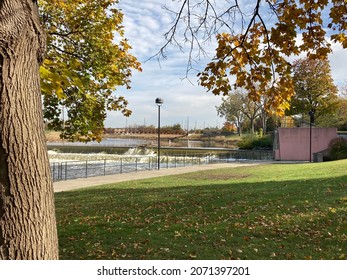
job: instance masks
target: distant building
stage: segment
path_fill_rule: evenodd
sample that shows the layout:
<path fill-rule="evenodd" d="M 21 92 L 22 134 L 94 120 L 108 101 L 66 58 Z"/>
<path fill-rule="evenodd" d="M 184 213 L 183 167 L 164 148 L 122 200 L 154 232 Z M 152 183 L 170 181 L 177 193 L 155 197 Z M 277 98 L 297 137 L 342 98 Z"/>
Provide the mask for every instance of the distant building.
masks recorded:
<path fill-rule="evenodd" d="M 283 116 L 285 117 L 281 117 L 279 123 L 280 121 L 280 127 L 285 128 L 291 128 L 295 127 L 295 121 L 294 117 L 290 116 Z"/>
<path fill-rule="evenodd" d="M 126 128 L 105 128 L 104 131 L 104 133 L 108 134 L 112 134 L 110 135 L 114 134 L 118 135 L 122 134 L 126 134 L 127 131 Z"/>

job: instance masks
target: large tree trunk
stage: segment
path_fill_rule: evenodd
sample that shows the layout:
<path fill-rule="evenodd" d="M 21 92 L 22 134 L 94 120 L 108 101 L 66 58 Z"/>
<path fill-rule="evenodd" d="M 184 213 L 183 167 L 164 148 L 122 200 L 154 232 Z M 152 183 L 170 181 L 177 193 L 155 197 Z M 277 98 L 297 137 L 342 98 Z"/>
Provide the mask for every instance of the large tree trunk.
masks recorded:
<path fill-rule="evenodd" d="M 39 75 L 39 66 L 42 61 L 45 48 L 45 37 L 39 21 L 36 0 L 0 0 L 0 259 L 58 259 L 58 246 L 54 205 L 53 188 L 45 141 L 42 112 Z"/>

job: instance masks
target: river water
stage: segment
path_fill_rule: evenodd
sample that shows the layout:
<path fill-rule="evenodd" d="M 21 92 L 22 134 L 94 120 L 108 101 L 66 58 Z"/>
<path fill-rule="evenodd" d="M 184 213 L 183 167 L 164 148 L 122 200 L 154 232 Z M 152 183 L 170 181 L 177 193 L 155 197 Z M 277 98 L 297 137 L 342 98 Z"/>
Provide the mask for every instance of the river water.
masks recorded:
<path fill-rule="evenodd" d="M 60 145 L 85 146 L 94 146 L 115 147 L 131 147 L 144 146 L 153 147 L 157 146 L 157 140 L 136 139 L 130 138 L 107 138 L 99 142 L 90 142 L 86 143 L 80 142 L 50 142 L 49 145 Z M 217 143 L 213 141 L 204 141 L 188 140 L 177 139 L 173 140 L 169 140 L 161 141 L 161 147 L 176 147 L 197 148 L 233 148 L 223 143 Z"/>
<path fill-rule="evenodd" d="M 100 142 L 96 142 L 94 141 L 86 143 L 80 142 L 67 142 L 63 141 L 59 142 L 50 142 L 49 145 L 61 145 L 82 146 L 96 146 L 117 147 L 132 147 L 142 145 L 150 144 L 152 141 L 141 139 L 134 139 L 128 138 L 130 139 L 114 138 L 107 138 L 105 139 L 104 139 Z"/>

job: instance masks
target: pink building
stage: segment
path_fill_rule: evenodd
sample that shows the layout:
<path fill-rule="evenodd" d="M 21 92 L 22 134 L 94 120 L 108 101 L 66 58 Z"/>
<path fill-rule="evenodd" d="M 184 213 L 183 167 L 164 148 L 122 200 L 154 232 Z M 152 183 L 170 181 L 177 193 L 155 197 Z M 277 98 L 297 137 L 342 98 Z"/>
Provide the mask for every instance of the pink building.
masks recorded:
<path fill-rule="evenodd" d="M 318 128 L 312 127 L 311 146 L 310 143 L 310 128 L 279 128 L 275 135 L 274 148 L 275 156 L 275 160 L 302 161 L 310 161 L 310 145 L 311 147 L 311 158 L 313 161 L 313 154 L 320 152 L 327 149 L 331 140 L 337 138 L 337 128 Z"/>

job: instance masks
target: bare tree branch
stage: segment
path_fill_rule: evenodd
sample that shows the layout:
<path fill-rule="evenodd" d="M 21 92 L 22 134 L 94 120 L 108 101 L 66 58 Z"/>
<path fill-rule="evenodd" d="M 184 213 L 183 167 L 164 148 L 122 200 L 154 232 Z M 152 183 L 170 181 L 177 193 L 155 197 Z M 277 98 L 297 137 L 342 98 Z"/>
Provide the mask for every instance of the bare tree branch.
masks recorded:
<path fill-rule="evenodd" d="M 192 68 L 195 61 L 193 57 L 194 53 L 197 53 L 197 57 L 206 56 L 207 54 L 204 45 L 207 42 L 211 41 L 212 38 L 219 33 L 226 30 L 234 35 L 235 29 L 236 19 L 239 15 L 243 37 L 242 43 L 238 46 L 231 50 L 231 52 L 238 48 L 243 48 L 243 51 L 247 52 L 243 45 L 246 40 L 250 29 L 255 22 L 256 18 L 260 18 L 264 26 L 266 25 L 260 17 L 259 11 L 261 0 L 257 0 L 255 5 L 254 12 L 250 20 L 246 22 L 246 15 L 240 8 L 238 0 L 233 0 L 235 2 L 222 11 L 217 11 L 216 4 L 209 0 L 194 1 L 190 0 L 183 0 L 180 6 L 180 9 L 176 12 L 166 6 L 162 8 L 174 15 L 173 23 L 170 29 L 164 34 L 166 42 L 157 53 L 150 57 L 149 60 L 155 57 L 159 60 L 166 57 L 166 51 L 169 45 L 175 45 L 180 51 L 184 52 L 184 44 L 188 44 L 189 46 L 187 69 L 187 74 Z M 176 38 L 178 34 L 183 34 L 183 39 Z M 251 57 L 248 54 L 248 58 L 252 61 Z M 183 28 L 183 32 L 179 31 Z"/>

